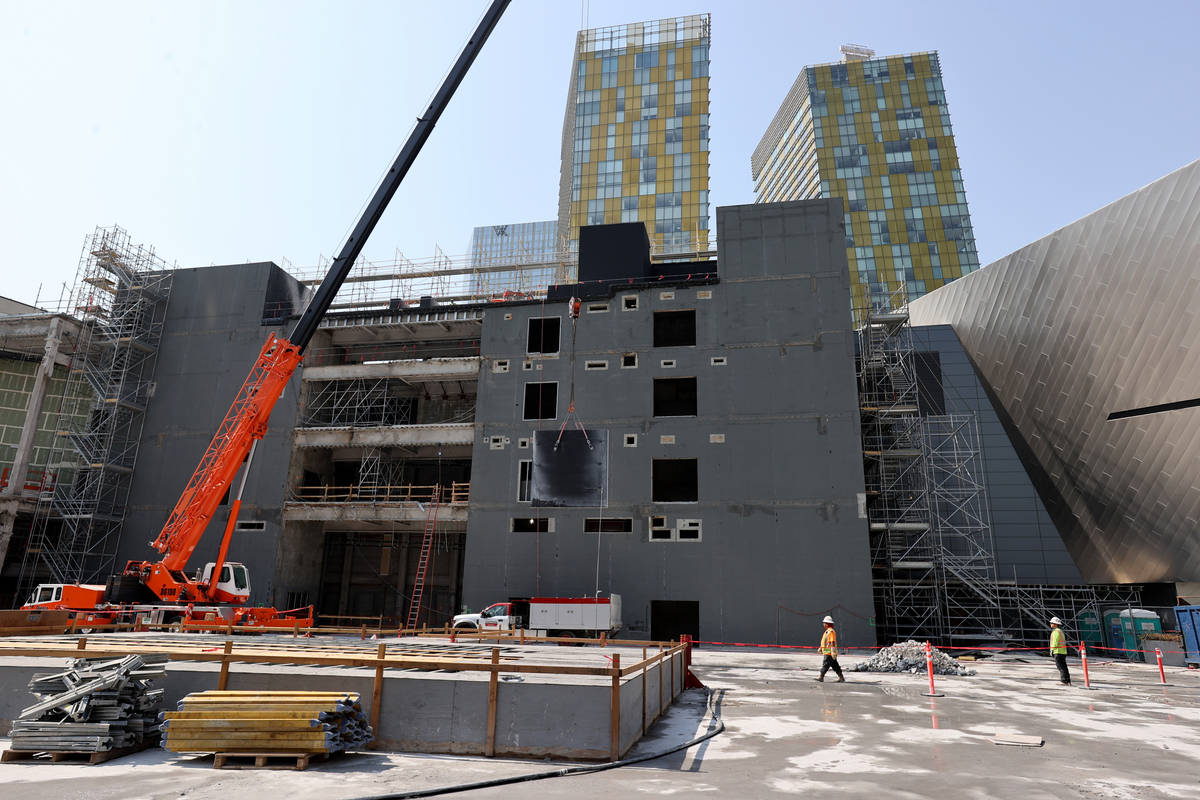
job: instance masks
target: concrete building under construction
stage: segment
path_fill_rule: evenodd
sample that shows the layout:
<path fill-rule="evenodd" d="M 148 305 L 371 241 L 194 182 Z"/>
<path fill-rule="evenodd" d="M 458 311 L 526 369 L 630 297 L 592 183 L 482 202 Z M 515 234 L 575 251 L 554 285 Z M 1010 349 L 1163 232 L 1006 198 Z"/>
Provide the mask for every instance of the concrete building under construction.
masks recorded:
<path fill-rule="evenodd" d="M 865 310 L 866 324 L 851 330 L 842 218 L 833 199 L 719 209 L 720 254 L 694 262 L 657 262 L 623 225 L 584 228 L 577 282 L 507 297 L 495 284 L 514 264 L 448 259 L 360 264 L 277 407 L 255 464 L 230 557 L 250 565 L 254 601 L 284 607 L 314 604 L 323 615 L 441 624 L 457 611 L 516 596 L 622 594 L 626 627 L 643 636 L 804 642 L 820 615 L 835 613 L 848 641 L 916 635 L 969 641 L 1042 637 L 1046 613 L 1058 613 L 1083 634 L 1086 617 L 1110 605 L 1167 605 L 1195 575 L 1181 517 L 1146 516 L 1157 537 L 1122 538 L 1123 548 L 1084 546 L 1105 538 L 1073 532 L 1066 511 L 1073 495 L 993 373 L 971 320 L 974 284 L 988 290 L 989 268 L 909 306 L 890 300 Z M 145 553 L 224 412 L 267 332 L 288 329 L 312 280 L 267 263 L 181 270 L 142 260 L 121 232 L 101 231 L 88 240 L 81 285 L 117 273 L 102 315 L 94 293 L 77 291 L 62 315 L 22 309 L 1 318 L 5 376 L 14 387 L 5 397 L 6 505 L 13 523 L 4 570 L 8 599 L 42 579 L 78 580 Z M 1087 274 L 1103 275 L 1122 229 L 1099 223 L 1162 203 L 1194 215 L 1195 164 L 1055 234 L 1088 246 Z M 1173 247 L 1164 276 L 1195 268 L 1195 242 L 1163 228 Z M 145 292 L 130 301 L 146 333 L 117 337 L 121 291 Z M 1052 269 L 1052 244 L 1031 246 L 1051 268 L 1014 255 L 1006 270 Z M 1183 296 L 1191 284 L 1165 280 L 1140 287 L 1152 306 L 1163 290 Z M 112 352 L 152 340 L 155 357 L 113 358 Z M 1020 373 L 1053 381 L 1051 363 L 1029 363 Z M 574 276 L 574 266 L 538 263 L 535 269 Z M 1029 288 L 1021 302 L 1035 310 L 1048 301 Z M 1179 214 L 1155 217 L 1159 226 L 1177 225 Z M 125 260 L 102 258 L 105 242 Z M 112 405 L 141 418 L 111 417 Z M 1173 543 L 1148 557 L 1152 541 Z M 567 301 L 582 298 L 576 320 Z"/>

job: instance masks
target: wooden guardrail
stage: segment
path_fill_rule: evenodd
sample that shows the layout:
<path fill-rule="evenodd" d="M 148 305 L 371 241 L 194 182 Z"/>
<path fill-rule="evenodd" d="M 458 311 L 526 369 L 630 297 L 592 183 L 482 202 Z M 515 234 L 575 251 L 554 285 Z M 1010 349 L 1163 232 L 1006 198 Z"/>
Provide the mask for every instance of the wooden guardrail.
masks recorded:
<path fill-rule="evenodd" d="M 122 639 L 109 646 L 81 636 L 71 646 L 55 646 L 49 643 L 25 643 L 20 640 L 0 641 L 0 655 L 12 657 L 111 658 L 137 653 L 166 653 L 171 660 L 220 663 L 216 689 L 227 689 L 232 664 L 254 663 L 357 667 L 373 667 L 375 671 L 371 707 L 371 725 L 378 732 L 385 669 L 411 669 L 431 671 L 487 672 L 489 682 L 486 736 L 481 748 L 486 756 L 495 755 L 495 729 L 499 674 L 506 673 L 608 677 L 611 681 L 610 724 L 610 760 L 620 759 L 621 679 L 640 672 L 642 676 L 642 731 L 658 717 L 665 705 L 682 691 L 686 644 L 677 642 L 664 643 L 620 642 L 623 646 L 642 646 L 642 660 L 622 667 L 620 652 L 606 657 L 612 666 L 597 667 L 563 664 L 535 664 L 501 656 L 501 647 L 492 647 L 487 662 L 474 652 L 454 659 L 388 653 L 389 643 L 380 641 L 374 654 L 331 653 L 326 655 L 279 645 L 236 649 L 233 638 L 226 638 L 219 648 L 210 640 L 187 642 L 140 643 Z M 648 718 L 646 691 L 648 670 L 659 668 L 659 702 L 654 716 Z M 403 648 L 404 642 L 396 642 L 392 647 Z M 526 641 L 547 641 L 531 637 Z"/>

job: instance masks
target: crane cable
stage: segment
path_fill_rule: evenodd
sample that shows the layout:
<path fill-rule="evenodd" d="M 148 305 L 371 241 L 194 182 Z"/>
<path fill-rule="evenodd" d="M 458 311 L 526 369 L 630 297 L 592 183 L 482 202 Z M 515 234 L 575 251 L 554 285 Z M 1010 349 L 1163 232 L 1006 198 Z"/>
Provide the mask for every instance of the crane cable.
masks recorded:
<path fill-rule="evenodd" d="M 581 308 L 581 299 L 573 296 L 568 303 L 568 313 L 572 323 L 571 340 L 571 347 L 569 365 L 569 402 L 567 414 L 560 429 L 554 445 L 554 450 L 557 451 L 560 445 L 567 426 L 573 417 L 589 449 L 595 450 L 591 440 L 575 412 L 575 380 L 576 344 L 577 324 Z"/>

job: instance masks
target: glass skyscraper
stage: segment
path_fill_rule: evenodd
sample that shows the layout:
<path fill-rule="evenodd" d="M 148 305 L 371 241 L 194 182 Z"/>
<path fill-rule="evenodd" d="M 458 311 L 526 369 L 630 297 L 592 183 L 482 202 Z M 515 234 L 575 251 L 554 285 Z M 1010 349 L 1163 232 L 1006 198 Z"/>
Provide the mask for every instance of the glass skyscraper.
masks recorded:
<path fill-rule="evenodd" d="M 473 229 L 469 255 L 472 269 L 472 293 L 476 295 L 501 295 L 505 292 L 531 292 L 545 289 L 548 285 L 564 282 L 569 277 L 564 273 L 563 255 L 558 249 L 557 221 L 546 221 L 480 226 Z"/>
<path fill-rule="evenodd" d="M 902 288 L 911 300 L 980 267 L 936 51 L 877 58 L 869 49 L 847 45 L 843 62 L 804 67 L 750 159 L 757 203 L 841 196 L 845 203 L 847 246 L 854 310 L 885 302 Z"/>
<path fill-rule="evenodd" d="M 641 221 L 646 224 L 655 254 L 699 252 L 709 248 L 709 73 L 710 15 L 704 14 L 579 31 L 573 62 L 564 125 L 559 200 L 558 229 L 566 247 L 576 253 L 581 225 Z"/>

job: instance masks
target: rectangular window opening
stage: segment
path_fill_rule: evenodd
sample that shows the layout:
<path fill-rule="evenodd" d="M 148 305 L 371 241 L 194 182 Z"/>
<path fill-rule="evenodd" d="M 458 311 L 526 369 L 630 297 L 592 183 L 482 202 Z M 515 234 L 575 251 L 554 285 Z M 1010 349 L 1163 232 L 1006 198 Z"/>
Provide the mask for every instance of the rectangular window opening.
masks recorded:
<path fill-rule="evenodd" d="M 607 360 L 590 360 L 585 362 L 585 370 L 591 371 L 602 370 L 608 370 L 608 364 Z"/>
<path fill-rule="evenodd" d="M 687 520 L 681 519 L 677 521 L 676 532 L 676 538 L 680 541 L 701 541 L 701 520 Z"/>
<path fill-rule="evenodd" d="M 264 531 L 266 526 L 265 521 L 246 520 L 244 521 L 238 521 L 235 526 L 236 530 L 241 531 Z"/>
<path fill-rule="evenodd" d="M 713 366 L 723 366 L 727 364 L 727 357 L 712 357 L 710 360 L 710 364 Z"/>
<path fill-rule="evenodd" d="M 510 366 L 509 360 L 505 359 L 503 360 L 496 360 L 493 365 L 493 373 L 505 373 L 509 372 Z"/>
<path fill-rule="evenodd" d="M 519 517 L 515 517 L 511 519 L 511 531 L 515 533 L 546 533 L 553 532 L 554 528 L 553 523 L 553 518 Z"/>
<path fill-rule="evenodd" d="M 632 518 L 589 518 L 585 518 L 584 529 L 584 533 L 632 533 L 633 529 L 633 522 Z"/>
<path fill-rule="evenodd" d="M 697 380 L 694 376 L 686 378 L 654 378 L 653 397 L 653 417 L 697 416 L 698 401 Z"/>
<path fill-rule="evenodd" d="M 595 303 L 587 305 L 587 313 L 604 313 L 610 310 L 608 303 Z"/>
<path fill-rule="evenodd" d="M 519 460 L 518 485 L 517 502 L 531 502 L 532 464 L 532 460 Z"/>
<path fill-rule="evenodd" d="M 698 502 L 698 459 L 652 459 L 652 502 Z"/>
<path fill-rule="evenodd" d="M 540 383 L 529 383 L 525 385 L 523 411 L 523 420 L 556 419 L 558 382 L 542 382 Z"/>
<path fill-rule="evenodd" d="M 638 306 L 638 295 L 627 295 L 622 297 L 622 310 L 627 311 L 637 310 Z"/>
<path fill-rule="evenodd" d="M 559 335 L 560 319 L 556 317 L 529 318 L 527 353 L 541 353 L 546 354 L 559 352 Z"/>
<path fill-rule="evenodd" d="M 622 368 L 637 368 L 638 358 L 636 353 L 627 353 L 622 355 Z"/>
<path fill-rule="evenodd" d="M 696 344 L 696 324 L 695 309 L 680 311 L 666 311 L 654 312 L 653 347 L 693 346 Z"/>
<path fill-rule="evenodd" d="M 624 447 L 637 447 L 638 441 L 638 434 L 624 434 Z"/>

